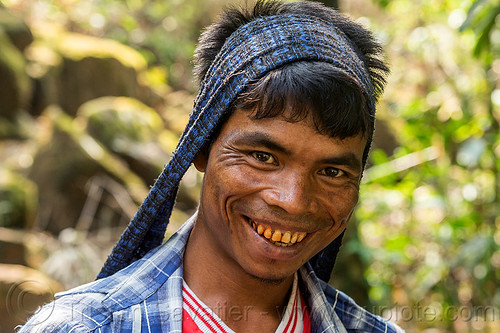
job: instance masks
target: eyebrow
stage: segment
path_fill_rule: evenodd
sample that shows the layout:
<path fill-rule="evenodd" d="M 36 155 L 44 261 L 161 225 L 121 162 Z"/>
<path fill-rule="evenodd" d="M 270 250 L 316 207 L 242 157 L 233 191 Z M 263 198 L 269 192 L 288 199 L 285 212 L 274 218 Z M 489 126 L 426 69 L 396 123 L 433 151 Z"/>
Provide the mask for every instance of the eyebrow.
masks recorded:
<path fill-rule="evenodd" d="M 237 139 L 235 143 L 255 146 L 259 146 L 267 148 L 271 150 L 277 151 L 284 154 L 292 155 L 291 151 L 275 141 L 272 138 L 269 134 L 265 133 L 258 132 L 254 132 Z M 351 152 L 345 152 L 338 156 L 335 156 L 323 159 L 320 162 L 323 164 L 340 165 L 348 167 L 352 169 L 357 172 L 361 172 L 362 168 L 362 164 L 361 160 L 357 156 L 357 155 Z"/>
<path fill-rule="evenodd" d="M 266 148 L 286 154 L 291 155 L 291 151 L 286 148 L 272 139 L 271 136 L 265 133 L 258 132 L 254 132 L 234 141 L 238 144 L 242 144 L 260 146 L 266 147 Z"/>
<path fill-rule="evenodd" d="M 361 172 L 362 168 L 362 163 L 360 159 L 353 153 L 346 152 L 338 156 L 333 157 L 324 159 L 321 162 L 325 164 L 342 165 L 346 166 L 352 169 L 357 172 Z"/>

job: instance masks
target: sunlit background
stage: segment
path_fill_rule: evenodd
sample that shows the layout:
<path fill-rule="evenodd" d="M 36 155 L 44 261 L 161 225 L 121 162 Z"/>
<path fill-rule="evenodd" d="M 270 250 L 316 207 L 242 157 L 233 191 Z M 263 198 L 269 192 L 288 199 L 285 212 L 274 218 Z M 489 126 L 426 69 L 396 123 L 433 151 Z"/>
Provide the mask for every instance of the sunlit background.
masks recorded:
<path fill-rule="evenodd" d="M 243 1 L 203 0 L 0 0 L 0 332 L 9 332 L 55 292 L 93 280 L 106 257 L 174 149 L 195 97 L 197 85 L 192 76 L 191 59 L 200 30 L 210 23 L 224 5 Z M 348 231 L 331 283 L 369 310 L 397 322 L 409 332 L 500 332 L 500 171 L 500 4 L 498 0 L 343 0 L 322 2 L 337 7 L 374 32 L 384 46 L 392 71 L 384 98 L 379 104 L 375 143 L 361 190 L 360 203 Z M 196 208 L 201 176 L 191 169 L 184 179 L 168 234 L 172 233 Z"/>

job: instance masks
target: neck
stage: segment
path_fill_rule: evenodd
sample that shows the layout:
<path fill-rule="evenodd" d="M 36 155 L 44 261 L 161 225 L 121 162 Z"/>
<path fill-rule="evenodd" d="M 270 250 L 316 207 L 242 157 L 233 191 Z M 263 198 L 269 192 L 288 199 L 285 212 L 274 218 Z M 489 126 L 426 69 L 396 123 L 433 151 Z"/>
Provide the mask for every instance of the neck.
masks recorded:
<path fill-rule="evenodd" d="M 293 275 L 279 280 L 268 280 L 253 276 L 244 271 L 235 261 L 222 253 L 206 238 L 210 237 L 197 222 L 193 229 L 187 244 L 184 256 L 184 279 L 192 291 L 223 320 L 229 327 L 238 332 L 255 332 L 258 326 L 261 332 L 270 331 L 274 332 L 281 320 L 281 316 L 287 304 L 293 280 Z"/>

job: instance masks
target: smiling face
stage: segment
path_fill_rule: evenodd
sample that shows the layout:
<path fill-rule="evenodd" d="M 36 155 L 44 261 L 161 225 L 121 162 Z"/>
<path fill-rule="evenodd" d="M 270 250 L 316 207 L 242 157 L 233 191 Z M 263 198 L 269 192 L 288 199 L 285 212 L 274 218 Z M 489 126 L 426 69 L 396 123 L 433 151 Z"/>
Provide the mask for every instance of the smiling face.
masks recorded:
<path fill-rule="evenodd" d="M 326 246 L 344 230 L 358 200 L 359 183 L 362 170 L 362 158 L 366 140 L 360 135 L 341 140 L 321 134 L 308 121 L 290 122 L 281 117 L 260 119 L 253 119 L 248 111 L 236 110 L 224 125 L 208 153 L 199 155 L 195 161 L 196 167 L 205 174 L 198 216 L 195 227 L 204 235 L 204 252 L 209 251 L 222 265 L 230 270 L 241 270 L 252 276 L 269 280 L 279 280 L 289 277 L 313 256 Z"/>

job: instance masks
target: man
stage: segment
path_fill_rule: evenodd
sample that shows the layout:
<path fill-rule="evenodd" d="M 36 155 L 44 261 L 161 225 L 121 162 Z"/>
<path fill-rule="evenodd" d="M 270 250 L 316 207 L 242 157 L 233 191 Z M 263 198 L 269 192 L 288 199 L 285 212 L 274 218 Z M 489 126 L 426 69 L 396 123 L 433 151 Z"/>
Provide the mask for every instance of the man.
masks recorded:
<path fill-rule="evenodd" d="M 398 332 L 399 328 L 363 310 L 345 295 L 327 284 L 342 236 L 358 199 L 359 184 L 372 138 L 376 97 L 382 92 L 387 68 L 381 60 L 381 49 L 369 32 L 335 11 L 311 2 L 286 3 L 260 0 L 252 11 L 227 10 L 201 37 L 195 56 L 195 72 L 202 83 L 189 122 L 169 163 L 113 251 L 96 281 L 61 294 L 29 320 L 21 331 L 94 332 L 311 332 Z M 164 244 L 160 246 L 180 180 L 192 162 L 204 176 L 199 211 Z"/>

